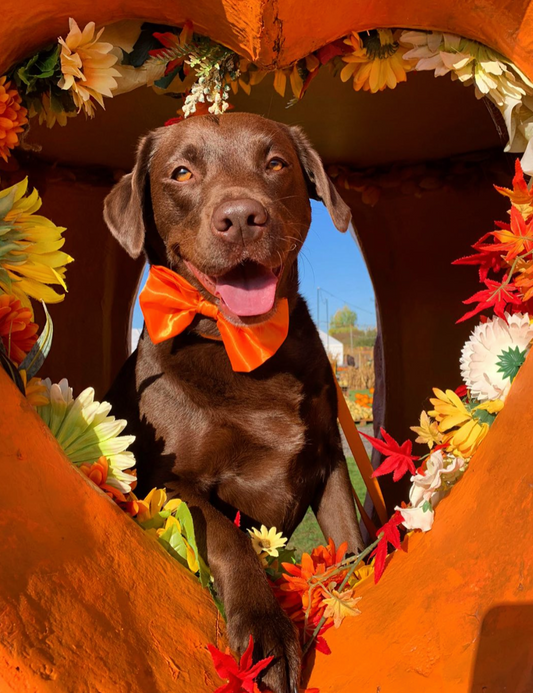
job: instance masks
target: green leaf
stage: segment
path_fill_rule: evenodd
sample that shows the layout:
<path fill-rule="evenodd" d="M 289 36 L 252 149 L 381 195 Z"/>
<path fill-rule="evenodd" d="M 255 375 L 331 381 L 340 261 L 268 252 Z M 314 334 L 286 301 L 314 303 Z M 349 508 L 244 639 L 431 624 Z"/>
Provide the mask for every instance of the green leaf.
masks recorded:
<path fill-rule="evenodd" d="M 146 530 L 151 529 L 159 529 L 163 527 L 165 523 L 166 517 L 160 511 L 150 519 L 145 521 L 146 522 L 139 523 L 142 528 Z"/>
<path fill-rule="evenodd" d="M 186 503 L 182 501 L 176 510 L 174 515 L 180 524 L 182 533 L 184 537 L 193 551 L 199 566 L 199 578 L 203 587 L 207 587 L 211 579 L 211 572 L 203 560 L 199 553 L 196 540 L 193 519 L 189 509 Z M 186 561 L 186 547 L 184 543 L 185 552 L 184 556 Z"/>
<path fill-rule="evenodd" d="M 12 284 L 12 280 L 10 276 L 7 271 L 4 268 L 0 267 L 0 281 L 4 286 L 4 288 L 7 287 L 8 292 L 11 291 Z"/>
<path fill-rule="evenodd" d="M 476 398 L 472 398 L 467 402 L 465 402 L 465 407 L 479 423 L 486 424 L 490 427 L 494 421 L 498 413 L 491 413 L 484 409 L 476 409 L 482 403 Z"/>
<path fill-rule="evenodd" d="M 204 561 L 200 555 L 198 555 L 199 571 L 199 576 L 200 582 L 203 587 L 210 587 L 212 583 L 212 577 L 211 572 L 209 568 Z M 224 611 L 221 612 L 225 619 Z"/>
<path fill-rule="evenodd" d="M 171 83 L 179 72 L 180 70 L 180 66 L 176 66 L 173 70 L 159 79 L 154 82 L 155 86 L 162 89 L 166 89 Z"/>
<path fill-rule="evenodd" d="M 29 88 L 27 91 L 32 91 L 35 79 L 31 74 L 31 69 L 37 61 L 38 57 L 38 53 L 31 58 L 17 70 L 17 75 L 20 80 Z"/>
<path fill-rule="evenodd" d="M 16 191 L 15 187 L 4 197 L 0 198 L 0 219 L 4 219 L 6 215 L 12 208 L 14 203 L 14 199 Z M 11 225 L 8 226 L 11 228 Z"/>
<path fill-rule="evenodd" d="M 55 70 L 55 69 L 58 64 L 60 53 L 60 46 L 58 45 L 51 51 L 47 57 L 46 54 L 41 54 L 43 57 L 40 62 L 41 74 L 51 76 Z"/>
<path fill-rule="evenodd" d="M 199 553 L 196 540 L 193 519 L 189 509 L 186 503 L 182 501 L 174 514 L 181 526 L 182 532 L 193 551 L 199 566 L 199 578 L 203 588 L 208 586 L 211 576 L 210 570 L 202 559 Z"/>
<path fill-rule="evenodd" d="M 182 528 L 184 535 L 197 555 L 197 549 L 195 536 L 193 519 L 189 509 L 186 503 L 183 500 L 178 507 L 174 514 L 176 518 L 179 522 Z"/>
<path fill-rule="evenodd" d="M 494 421 L 496 417 L 496 414 L 492 414 L 486 410 L 480 409 L 474 409 L 472 412 L 474 418 L 478 421 L 483 424 L 484 423 L 489 425 L 487 426 L 491 426 Z"/>
<path fill-rule="evenodd" d="M 62 90 L 55 84 L 50 87 L 49 93 L 52 110 L 56 113 L 60 113 L 64 111 L 68 113 L 78 111 L 72 96 L 71 91 Z"/>
<path fill-rule="evenodd" d="M 18 370 L 26 370 L 27 382 L 38 372 L 49 353 L 51 348 L 53 336 L 53 323 L 44 301 L 41 302 L 45 313 L 46 319 L 44 327 L 37 341 L 20 365 Z"/>
<path fill-rule="evenodd" d="M 60 75 L 56 73 L 59 68 L 60 45 L 56 45 L 33 56 L 19 67 L 15 74 L 17 85 L 27 95 L 34 93 L 41 93 L 48 90 L 47 80 L 51 80 L 56 84 Z"/>
<path fill-rule="evenodd" d="M 166 529 L 158 538 L 159 543 L 176 559 L 188 570 L 188 566 L 186 554 L 186 546 L 177 527 L 174 525 Z"/>
<path fill-rule="evenodd" d="M 225 622 L 227 620 L 226 615 L 223 603 L 218 594 L 212 582 L 210 582 L 208 586 L 209 591 L 214 602 L 218 610 L 222 616 Z"/>
<path fill-rule="evenodd" d="M 430 501 L 425 501 L 422 507 L 423 512 L 427 512 L 432 510 L 432 505 Z"/>
<path fill-rule="evenodd" d="M 514 349 L 510 347 L 509 349 L 501 352 L 497 361 L 498 366 L 498 372 L 502 373 L 504 379 L 508 379 L 512 382 L 516 376 L 526 357 L 526 350 L 520 350 L 517 345 Z"/>
<path fill-rule="evenodd" d="M 295 555 L 296 549 L 283 548 L 279 550 L 279 555 L 277 558 L 267 557 L 269 564 L 265 569 L 267 574 L 272 581 L 275 581 L 281 577 L 286 571 L 282 564 L 288 563 L 295 564 L 296 560 Z"/>
<path fill-rule="evenodd" d="M 25 396 L 25 390 L 23 382 L 19 372 L 17 368 L 13 362 L 8 358 L 2 339 L 0 339 L 0 364 L 2 367 L 13 381 L 22 394 Z"/>

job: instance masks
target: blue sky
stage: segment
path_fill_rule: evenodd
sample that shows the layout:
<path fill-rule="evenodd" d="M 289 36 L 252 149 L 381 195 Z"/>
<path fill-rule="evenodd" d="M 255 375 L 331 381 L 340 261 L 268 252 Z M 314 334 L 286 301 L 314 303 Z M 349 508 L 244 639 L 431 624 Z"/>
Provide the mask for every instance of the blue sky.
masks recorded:
<path fill-rule="evenodd" d="M 347 304 L 358 314 L 358 325 L 372 326 L 376 324 L 373 288 L 364 261 L 355 241 L 349 232 L 342 234 L 335 229 L 325 208 L 321 203 L 312 201 L 312 222 L 308 236 L 299 257 L 300 275 L 300 292 L 307 300 L 312 316 L 316 323 L 317 311 L 317 288 L 320 287 L 320 328 L 326 330 L 326 309 L 331 319 L 335 311 Z M 133 328 L 141 328 L 143 322 L 142 315 L 137 301 L 134 309 Z M 147 276 L 145 271 L 141 289 Z"/>

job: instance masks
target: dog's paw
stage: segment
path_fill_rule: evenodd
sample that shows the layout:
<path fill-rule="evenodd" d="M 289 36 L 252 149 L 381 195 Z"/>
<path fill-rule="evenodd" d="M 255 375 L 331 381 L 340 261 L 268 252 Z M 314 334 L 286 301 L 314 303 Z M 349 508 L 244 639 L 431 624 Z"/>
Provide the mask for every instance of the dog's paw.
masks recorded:
<path fill-rule="evenodd" d="M 298 693 L 301 667 L 301 651 L 297 631 L 293 624 L 275 601 L 271 608 L 265 611 L 236 612 L 228 618 L 228 634 L 231 648 L 240 654 L 246 649 L 251 633 L 254 643 L 254 661 L 273 656 L 273 660 L 261 676 L 261 681 L 274 693 Z"/>

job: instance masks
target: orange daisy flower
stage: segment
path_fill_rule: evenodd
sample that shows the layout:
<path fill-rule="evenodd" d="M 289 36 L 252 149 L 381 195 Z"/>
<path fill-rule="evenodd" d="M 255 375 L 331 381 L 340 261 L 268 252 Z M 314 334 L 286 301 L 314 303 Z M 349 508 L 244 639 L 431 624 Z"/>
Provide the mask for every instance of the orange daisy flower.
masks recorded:
<path fill-rule="evenodd" d="M 92 481 L 97 486 L 104 491 L 107 495 L 118 503 L 126 503 L 127 501 L 126 497 L 116 488 L 107 484 L 107 479 L 109 466 L 107 458 L 105 456 L 101 456 L 97 461 L 92 464 L 83 463 L 79 467 L 80 471 Z"/>
<path fill-rule="evenodd" d="M 27 109 L 21 105 L 22 101 L 21 97 L 16 88 L 12 87 L 11 82 L 7 80 L 5 75 L 0 78 L 0 157 L 7 161 L 11 149 L 17 146 L 19 142 L 18 136 L 23 130 L 23 126 L 28 123 L 27 114 Z"/>
<path fill-rule="evenodd" d="M 0 293 L 0 336 L 8 356 L 18 367 L 33 346 L 37 339 L 38 324 L 32 322 L 32 313 L 30 308 L 23 307 L 20 300 L 13 296 Z"/>
<path fill-rule="evenodd" d="M 326 583 L 325 578 L 331 573 L 331 580 L 327 583 L 333 582 L 337 585 L 341 583 L 346 574 L 347 569 L 338 572 L 338 565 L 344 558 L 347 548 L 347 543 L 343 543 L 337 551 L 331 538 L 326 547 L 321 546 L 314 549 L 311 554 L 303 554 L 300 564 L 283 563 L 286 572 L 274 584 L 276 595 L 282 607 L 300 629 L 305 628 L 305 623 L 315 625 L 320 621 L 327 607 L 323 599 L 328 596 L 321 588 L 321 583 Z"/>
<path fill-rule="evenodd" d="M 101 456 L 95 463 L 91 464 L 84 463 L 79 466 L 80 471 L 92 481 L 97 486 L 101 489 L 123 510 L 132 517 L 136 516 L 141 508 L 141 504 L 133 492 L 125 495 L 115 487 L 107 484 L 109 464 L 106 456 Z M 129 473 L 135 476 L 135 470 L 131 470 Z M 136 481 L 132 484 L 132 488 L 136 486 Z"/>

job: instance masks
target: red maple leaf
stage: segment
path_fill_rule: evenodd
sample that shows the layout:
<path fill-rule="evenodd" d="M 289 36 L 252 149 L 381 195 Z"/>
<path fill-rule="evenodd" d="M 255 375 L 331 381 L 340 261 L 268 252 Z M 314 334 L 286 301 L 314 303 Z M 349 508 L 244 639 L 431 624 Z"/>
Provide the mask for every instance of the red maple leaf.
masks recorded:
<path fill-rule="evenodd" d="M 180 36 L 172 32 L 168 32 L 162 33 L 158 32 L 154 32 L 153 37 L 157 39 L 164 47 L 150 50 L 149 55 L 164 60 L 168 60 L 165 70 L 165 76 L 171 73 L 175 68 L 184 63 L 185 57 L 177 54 L 180 44 Z"/>
<path fill-rule="evenodd" d="M 360 432 L 372 445 L 374 448 L 386 456 L 382 464 L 373 472 L 372 476 L 376 477 L 393 472 L 393 481 L 397 481 L 403 477 L 409 470 L 412 474 L 416 474 L 416 468 L 413 462 L 419 459 L 417 456 L 412 456 L 412 443 L 409 439 L 400 446 L 382 427 L 380 431 L 384 441 Z"/>
<path fill-rule="evenodd" d="M 403 518 L 400 511 L 396 511 L 394 514 L 377 532 L 379 539 L 378 545 L 370 555 L 370 558 L 376 556 L 374 567 L 374 574 L 375 584 L 379 581 L 384 571 L 389 542 L 395 549 L 401 549 L 400 536 L 398 528 L 403 522 Z"/>
<path fill-rule="evenodd" d="M 479 278 L 481 282 L 484 282 L 488 275 L 489 271 L 499 272 L 502 268 L 502 261 L 501 252 L 494 250 L 494 245 L 485 245 L 484 242 L 492 235 L 490 232 L 486 234 L 476 243 L 471 247 L 477 252 L 469 256 L 465 256 L 452 262 L 453 265 L 479 265 Z"/>
<path fill-rule="evenodd" d="M 500 230 L 491 233 L 501 243 L 496 243 L 492 246 L 492 250 L 506 253 L 504 259 L 506 262 L 511 263 L 516 257 L 525 253 L 529 253 L 533 248 L 533 220 L 527 223 L 517 208 L 513 206 L 511 209 L 511 220 L 510 224 L 502 223 L 497 224 Z"/>
<path fill-rule="evenodd" d="M 302 89 L 300 93 L 299 99 L 301 100 L 305 94 L 309 86 L 313 79 L 317 76 L 319 72 L 319 68 L 316 68 L 316 69 L 308 73 L 308 74 L 303 84 Z"/>
<path fill-rule="evenodd" d="M 269 665 L 273 658 L 272 656 L 261 660 L 252 665 L 252 657 L 254 644 L 252 635 L 250 635 L 249 643 L 246 650 L 242 655 L 238 665 L 236 661 L 230 654 L 223 653 L 212 645 L 208 645 L 208 649 L 211 655 L 215 669 L 220 678 L 228 679 L 227 683 L 216 689 L 215 693 L 260 693 L 255 681 L 256 677 Z"/>
<path fill-rule="evenodd" d="M 489 308 L 493 308 L 496 315 L 501 318 L 505 319 L 504 313 L 508 305 L 517 306 L 522 304 L 521 296 L 516 294 L 519 288 L 512 284 L 507 282 L 509 276 L 506 274 L 501 282 L 487 279 L 484 282 L 487 288 L 476 293 L 468 299 L 462 301 L 466 305 L 477 302 L 479 303 L 475 308 L 464 315 L 455 322 L 460 323 Z"/>
<path fill-rule="evenodd" d="M 167 32 L 163 33 L 159 32 L 154 32 L 153 37 L 160 41 L 161 44 L 166 48 L 175 48 L 179 43 L 179 35 L 172 32 Z M 150 55 L 156 55 L 163 49 L 155 49 L 150 51 L 149 50 Z"/>
<path fill-rule="evenodd" d="M 322 65 L 325 64 L 335 57 L 353 51 L 352 47 L 345 44 L 343 39 L 339 39 L 315 51 L 316 56 Z"/>
<path fill-rule="evenodd" d="M 499 193 L 509 198 L 513 204 L 523 213 L 526 218 L 529 218 L 533 210 L 533 190 L 529 190 L 525 179 L 519 158 L 515 159 L 515 174 L 512 182 L 513 190 L 498 186 L 494 186 Z"/>
<path fill-rule="evenodd" d="M 467 393 L 467 388 L 465 384 L 458 386 L 455 390 L 455 394 L 460 398 L 466 397 Z"/>

